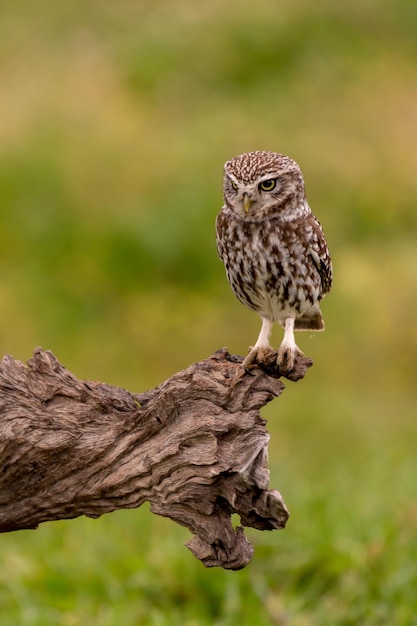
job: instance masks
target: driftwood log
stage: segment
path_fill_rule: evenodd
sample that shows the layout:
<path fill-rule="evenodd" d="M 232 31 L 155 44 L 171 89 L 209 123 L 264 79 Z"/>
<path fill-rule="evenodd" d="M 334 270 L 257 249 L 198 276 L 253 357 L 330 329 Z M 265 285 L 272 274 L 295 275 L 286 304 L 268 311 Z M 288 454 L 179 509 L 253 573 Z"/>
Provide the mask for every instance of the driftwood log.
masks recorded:
<path fill-rule="evenodd" d="M 148 500 L 153 513 L 168 517 L 189 529 L 194 534 L 187 546 L 204 565 L 236 569 L 244 567 L 253 556 L 253 547 L 246 539 L 242 526 L 264 530 L 284 528 L 289 514 L 279 491 L 269 490 L 268 449 L 269 434 L 258 410 L 284 390 L 272 353 L 270 361 L 246 373 L 241 366 L 242 357 L 232 356 L 224 349 L 176 374 L 155 389 L 139 394 L 98 382 L 81 381 L 62 366 L 51 352 L 37 349 L 26 365 L 7 356 L 0 363 L 0 532 L 35 528 L 42 522 L 86 516 L 95 518 L 117 509 L 138 507 Z M 293 380 L 302 379 L 311 360 L 301 357 L 288 377 Z M 234 512 L 240 516 L 241 526 L 234 528 L 230 518 Z"/>

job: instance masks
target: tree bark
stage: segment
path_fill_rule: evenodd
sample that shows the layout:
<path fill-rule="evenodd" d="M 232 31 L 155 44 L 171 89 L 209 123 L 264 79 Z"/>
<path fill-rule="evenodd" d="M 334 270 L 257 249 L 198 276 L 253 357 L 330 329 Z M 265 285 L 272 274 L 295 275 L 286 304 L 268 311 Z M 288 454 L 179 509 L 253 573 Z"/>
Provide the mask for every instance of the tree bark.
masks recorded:
<path fill-rule="evenodd" d="M 154 389 L 138 395 L 100 382 L 81 381 L 62 366 L 51 352 L 37 349 L 26 365 L 6 355 L 0 365 L 0 532 L 35 528 L 42 522 L 86 516 L 95 518 L 117 509 L 138 507 L 148 500 L 153 512 L 170 518 L 189 529 L 194 535 L 186 546 L 206 565 L 235 569 L 243 568 L 253 556 L 253 547 L 246 539 L 242 526 L 233 529 L 231 515 L 237 512 L 243 526 L 266 530 L 284 528 L 289 514 L 279 491 L 269 490 L 268 449 L 269 434 L 258 410 L 284 390 L 272 352 L 269 361 L 246 373 L 241 366 L 242 357 L 231 355 L 224 349 L 176 374 Z M 301 356 L 287 378 L 297 380 L 303 377 L 312 360 Z"/>

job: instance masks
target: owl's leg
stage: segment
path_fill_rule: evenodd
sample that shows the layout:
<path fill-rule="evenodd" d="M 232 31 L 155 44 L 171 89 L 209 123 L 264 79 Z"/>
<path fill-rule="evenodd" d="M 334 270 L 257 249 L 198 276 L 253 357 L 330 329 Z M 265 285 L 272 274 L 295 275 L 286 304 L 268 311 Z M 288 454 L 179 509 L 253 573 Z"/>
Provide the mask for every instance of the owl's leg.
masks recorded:
<path fill-rule="evenodd" d="M 295 319 L 290 317 L 285 319 L 285 328 L 284 337 L 281 343 L 278 351 L 277 364 L 283 369 L 290 372 L 294 367 L 295 358 L 298 356 L 302 356 L 303 354 L 296 344 L 294 336 L 294 327 Z"/>
<path fill-rule="evenodd" d="M 270 346 L 269 339 L 274 322 L 266 318 L 262 317 L 262 326 L 256 344 L 251 348 L 249 353 L 243 362 L 243 367 L 248 370 L 257 361 L 262 361 L 268 353 L 274 349 Z"/>

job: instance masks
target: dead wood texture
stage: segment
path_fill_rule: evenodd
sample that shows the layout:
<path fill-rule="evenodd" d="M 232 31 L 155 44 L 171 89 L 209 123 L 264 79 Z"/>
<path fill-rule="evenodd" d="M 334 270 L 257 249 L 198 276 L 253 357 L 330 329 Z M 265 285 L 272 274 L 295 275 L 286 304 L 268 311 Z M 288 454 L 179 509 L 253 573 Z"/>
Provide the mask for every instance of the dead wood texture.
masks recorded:
<path fill-rule="evenodd" d="M 80 381 L 60 364 L 51 352 L 37 349 L 26 365 L 6 355 L 0 365 L 0 532 L 35 528 L 43 522 L 86 515 L 95 518 L 117 509 L 138 507 L 147 500 L 153 512 L 165 516 L 190 529 L 193 535 L 187 546 L 204 565 L 236 569 L 244 567 L 252 558 L 253 548 L 244 535 L 243 526 L 266 530 L 284 528 L 289 514 L 279 491 L 269 490 L 268 449 L 269 435 L 258 410 L 284 390 L 274 361 L 245 373 L 241 366 L 242 357 L 232 356 L 224 349 L 178 373 L 153 390 L 140 394 L 97 382 Z M 303 377 L 311 361 L 300 357 L 289 379 L 296 380 Z M 234 512 L 240 516 L 242 526 L 233 528 L 230 517 Z"/>

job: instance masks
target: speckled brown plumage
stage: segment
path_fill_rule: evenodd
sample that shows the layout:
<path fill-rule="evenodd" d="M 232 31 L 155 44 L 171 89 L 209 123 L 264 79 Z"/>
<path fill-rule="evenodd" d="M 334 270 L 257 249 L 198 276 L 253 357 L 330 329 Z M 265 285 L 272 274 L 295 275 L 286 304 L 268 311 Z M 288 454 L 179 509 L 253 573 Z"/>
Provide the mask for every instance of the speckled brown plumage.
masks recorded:
<path fill-rule="evenodd" d="M 321 299 L 330 291 L 332 280 L 332 267 L 328 249 L 321 226 L 312 213 L 306 199 L 302 173 L 297 163 L 288 157 L 277 153 L 257 151 L 240 155 L 225 163 L 224 182 L 224 205 L 216 220 L 217 242 L 218 252 L 225 266 L 227 277 L 232 289 L 239 300 L 262 317 L 263 324 L 258 340 L 245 360 L 246 368 L 270 351 L 269 338 L 272 324 L 278 321 L 285 329 L 284 338 L 279 349 L 278 364 L 286 370 L 292 369 L 296 355 L 301 353 L 294 340 L 293 330 L 324 330 L 324 324 L 319 304 Z"/>

